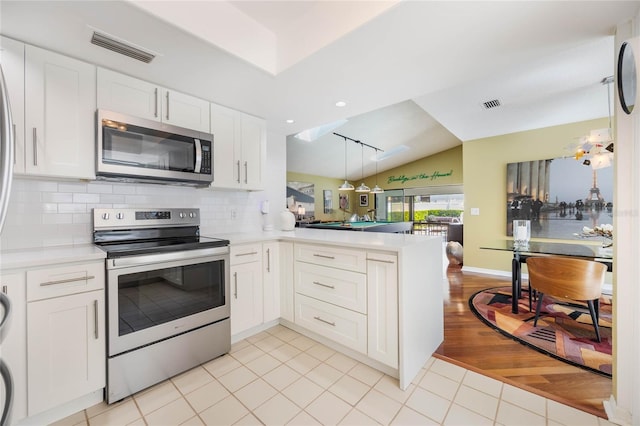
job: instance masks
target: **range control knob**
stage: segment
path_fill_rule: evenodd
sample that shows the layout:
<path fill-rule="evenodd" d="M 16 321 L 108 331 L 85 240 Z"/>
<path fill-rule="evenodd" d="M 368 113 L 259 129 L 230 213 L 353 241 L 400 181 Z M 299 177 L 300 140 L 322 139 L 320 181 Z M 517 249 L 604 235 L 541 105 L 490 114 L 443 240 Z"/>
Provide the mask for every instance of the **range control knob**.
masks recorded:
<path fill-rule="evenodd" d="M 125 219 L 124 218 L 124 213 L 120 212 L 116 214 L 116 218 L 119 220 Z"/>
<path fill-rule="evenodd" d="M 109 220 L 110 216 L 109 213 L 103 213 L 102 215 L 102 219 L 105 220 Z"/>
<path fill-rule="evenodd" d="M 194 218 L 196 217 L 196 213 L 194 212 L 190 212 L 189 215 L 190 218 Z"/>
<path fill-rule="evenodd" d="M 179 215 L 180 218 L 182 219 L 186 217 L 186 214 L 184 212 L 180 212 Z"/>

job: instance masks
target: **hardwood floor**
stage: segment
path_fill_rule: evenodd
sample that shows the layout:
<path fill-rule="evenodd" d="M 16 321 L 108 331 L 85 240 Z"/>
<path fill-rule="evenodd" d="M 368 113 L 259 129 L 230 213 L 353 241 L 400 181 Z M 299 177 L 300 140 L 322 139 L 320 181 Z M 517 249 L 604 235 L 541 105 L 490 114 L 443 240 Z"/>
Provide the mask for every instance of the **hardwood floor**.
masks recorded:
<path fill-rule="evenodd" d="M 449 267 L 447 271 L 449 287 L 445 288 L 444 321 L 444 342 L 434 356 L 439 357 L 524 389 L 604 418 L 606 417 L 602 402 L 609 399 L 612 391 L 612 380 L 608 378 L 570 365 L 538 352 L 502 335 L 484 324 L 469 310 L 468 301 L 471 295 L 482 289 L 504 285 L 510 285 L 510 278 L 464 272 L 457 268 Z"/>

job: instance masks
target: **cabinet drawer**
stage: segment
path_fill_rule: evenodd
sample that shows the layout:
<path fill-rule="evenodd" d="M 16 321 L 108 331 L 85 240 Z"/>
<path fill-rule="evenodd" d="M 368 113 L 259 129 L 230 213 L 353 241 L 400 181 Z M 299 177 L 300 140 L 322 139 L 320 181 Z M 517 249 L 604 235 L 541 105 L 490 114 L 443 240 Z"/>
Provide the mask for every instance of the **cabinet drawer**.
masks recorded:
<path fill-rule="evenodd" d="M 365 314 L 367 313 L 367 300 L 366 275 L 360 273 L 342 270 L 300 262 L 296 262 L 295 267 L 295 286 L 296 292 L 303 294 L 307 296 Z"/>
<path fill-rule="evenodd" d="M 236 246 L 232 245 L 230 247 L 230 264 L 234 265 L 253 262 L 260 261 L 262 257 L 262 243 L 257 243 L 255 244 L 245 244 Z"/>
<path fill-rule="evenodd" d="M 296 294 L 296 310 L 295 323 L 309 330 L 324 336 L 354 350 L 366 354 L 367 348 L 367 319 L 366 315 L 361 314 L 320 301 L 300 294 Z"/>
<path fill-rule="evenodd" d="M 295 260 L 342 269 L 364 273 L 366 270 L 366 252 L 354 249 L 349 249 L 332 246 L 297 244 L 295 246 Z"/>
<path fill-rule="evenodd" d="M 92 263 L 73 265 L 67 265 L 60 267 L 26 271 L 27 281 L 27 301 L 31 301 L 62 296 L 95 290 L 100 290 L 104 289 L 104 282 L 105 266 L 103 262 Z"/>

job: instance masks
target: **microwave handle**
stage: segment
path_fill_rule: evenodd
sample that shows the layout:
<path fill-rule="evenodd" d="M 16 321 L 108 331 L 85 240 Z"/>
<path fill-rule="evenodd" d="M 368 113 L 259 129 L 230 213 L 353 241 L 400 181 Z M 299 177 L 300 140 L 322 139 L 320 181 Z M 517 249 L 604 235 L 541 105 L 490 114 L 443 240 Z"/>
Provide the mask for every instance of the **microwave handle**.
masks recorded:
<path fill-rule="evenodd" d="M 195 145 L 195 149 L 196 153 L 195 158 L 195 163 L 194 172 L 196 173 L 200 173 L 201 169 L 202 159 L 202 145 L 200 139 L 194 139 Z"/>

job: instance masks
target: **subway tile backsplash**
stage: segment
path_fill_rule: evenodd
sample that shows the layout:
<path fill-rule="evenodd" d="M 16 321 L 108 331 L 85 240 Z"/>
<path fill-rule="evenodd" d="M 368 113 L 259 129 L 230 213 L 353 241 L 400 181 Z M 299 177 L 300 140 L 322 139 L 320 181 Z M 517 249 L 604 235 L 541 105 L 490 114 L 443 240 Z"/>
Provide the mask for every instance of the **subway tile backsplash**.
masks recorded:
<path fill-rule="evenodd" d="M 92 208 L 180 207 L 195 207 L 201 209 L 201 234 L 214 237 L 223 233 L 261 231 L 264 219 L 259 210 L 260 201 L 265 197 L 261 192 L 229 191 L 216 191 L 209 189 L 166 185 L 121 183 L 97 181 L 87 182 L 74 182 L 14 177 L 7 218 L 0 241 L 1 250 L 92 243 Z"/>

